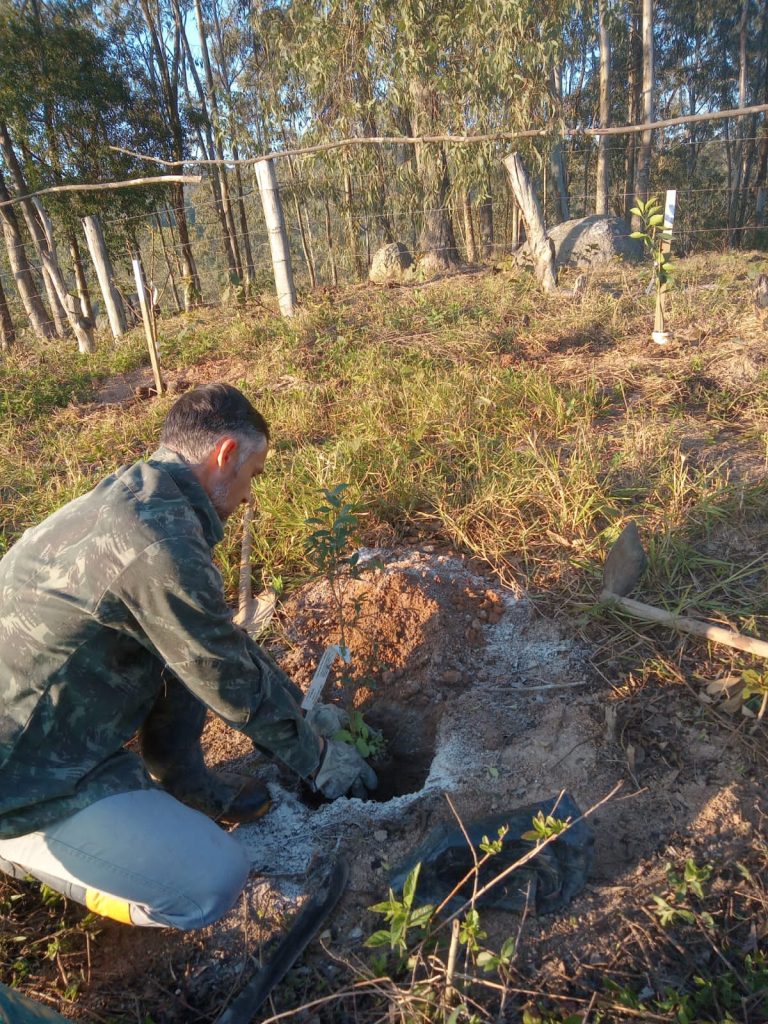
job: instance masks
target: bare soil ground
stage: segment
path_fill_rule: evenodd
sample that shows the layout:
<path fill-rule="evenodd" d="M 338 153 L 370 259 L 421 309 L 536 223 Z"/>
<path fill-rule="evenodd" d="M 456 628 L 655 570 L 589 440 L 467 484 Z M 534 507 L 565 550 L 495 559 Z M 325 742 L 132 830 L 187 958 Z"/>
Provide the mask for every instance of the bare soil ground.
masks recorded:
<path fill-rule="evenodd" d="M 390 869 L 405 860 L 439 822 L 455 822 L 447 797 L 465 824 L 567 791 L 585 811 L 622 782 L 622 790 L 594 815 L 595 857 L 589 884 L 563 915 L 525 918 L 495 910 L 482 914 L 491 946 L 519 932 L 520 968 L 529 988 L 584 998 L 607 977 L 622 980 L 628 943 L 636 943 L 651 972 L 669 971 L 668 985 L 682 984 L 685 970 L 656 960 L 652 915 L 637 922 L 629 907 L 651 906 L 651 893 L 664 892 L 666 861 L 728 864 L 747 859 L 754 829 L 762 830 L 763 781 L 750 745 L 739 742 L 739 722 L 717 721 L 694 688 L 657 682 L 635 688 L 630 671 L 610 676 L 592 662 L 594 647 L 572 621 L 543 618 L 523 593 L 502 586 L 477 563 L 434 542 L 403 549 L 367 551 L 383 563 L 347 586 L 347 614 L 360 610 L 347 642 L 356 653 L 354 701 L 388 738 L 388 756 L 379 767 L 383 791 L 375 801 L 342 800 L 317 806 L 287 773 L 253 755 L 248 741 L 212 718 L 205 735 L 209 763 L 256 773 L 268 781 L 276 806 L 261 822 L 235 830 L 254 862 L 254 875 L 239 904 L 226 919 L 202 933 L 140 932 L 105 921 L 90 946 L 90 984 L 73 1017 L 130 1020 L 133 1007 L 158 1022 L 207 1020 L 254 968 L 252 957 L 312 889 L 313 870 L 340 852 L 351 863 L 351 884 L 322 942 L 276 995 L 276 1007 L 286 1008 L 333 989 L 350 975 L 345 965 L 364 954 L 363 940 L 381 921 L 366 909 L 386 895 Z M 305 689 L 324 646 L 340 638 L 327 584 L 317 583 L 296 592 L 281 608 L 281 643 L 274 649 L 283 666 Z M 348 687 L 330 680 L 328 696 L 342 700 Z M 765 906 L 755 917 L 756 929 L 766 932 Z"/>

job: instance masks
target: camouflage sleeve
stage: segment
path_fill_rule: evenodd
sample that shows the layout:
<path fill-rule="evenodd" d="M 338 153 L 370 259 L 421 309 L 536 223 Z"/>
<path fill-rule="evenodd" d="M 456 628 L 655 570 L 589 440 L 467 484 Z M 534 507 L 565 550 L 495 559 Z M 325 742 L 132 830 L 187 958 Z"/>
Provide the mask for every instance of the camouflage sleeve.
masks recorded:
<path fill-rule="evenodd" d="M 299 707 L 300 691 L 270 657 L 232 622 L 220 577 L 203 540 L 188 536 L 166 538 L 148 547 L 131 563 L 111 589 L 111 597 L 131 615 L 150 648 L 197 697 L 227 723 L 250 737 L 259 747 L 279 758 L 303 778 L 313 774 L 319 761 L 321 739 L 306 721 Z"/>

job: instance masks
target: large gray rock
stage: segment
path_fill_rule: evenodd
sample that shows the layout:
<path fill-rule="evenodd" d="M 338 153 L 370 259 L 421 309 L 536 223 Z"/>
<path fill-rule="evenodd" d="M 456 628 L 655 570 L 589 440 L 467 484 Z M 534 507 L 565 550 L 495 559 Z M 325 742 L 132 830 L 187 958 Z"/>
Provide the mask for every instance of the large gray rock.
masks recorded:
<path fill-rule="evenodd" d="M 594 215 L 586 218 L 570 220 L 547 230 L 555 246 L 557 266 L 574 266 L 583 270 L 609 262 L 617 257 L 631 261 L 640 260 L 643 254 L 641 241 L 629 238 L 630 229 L 622 218 L 610 216 Z"/>
<path fill-rule="evenodd" d="M 394 242 L 383 246 L 377 250 L 372 259 L 369 277 L 370 282 L 382 284 L 395 281 L 400 281 L 412 273 L 413 260 L 409 252 L 404 245 L 398 242 Z"/>

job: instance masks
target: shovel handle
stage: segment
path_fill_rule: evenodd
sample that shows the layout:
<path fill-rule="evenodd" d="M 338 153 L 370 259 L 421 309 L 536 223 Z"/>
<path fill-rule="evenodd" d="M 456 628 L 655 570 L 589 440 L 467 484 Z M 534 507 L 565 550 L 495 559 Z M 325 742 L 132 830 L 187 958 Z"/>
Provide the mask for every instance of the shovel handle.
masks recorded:
<path fill-rule="evenodd" d="M 729 629 L 675 614 L 635 600 L 605 592 L 602 601 L 614 603 L 639 619 L 666 625 L 681 632 L 692 634 L 720 644 L 739 649 L 763 658 L 768 658 L 768 642 L 756 638 L 750 637 Z"/>

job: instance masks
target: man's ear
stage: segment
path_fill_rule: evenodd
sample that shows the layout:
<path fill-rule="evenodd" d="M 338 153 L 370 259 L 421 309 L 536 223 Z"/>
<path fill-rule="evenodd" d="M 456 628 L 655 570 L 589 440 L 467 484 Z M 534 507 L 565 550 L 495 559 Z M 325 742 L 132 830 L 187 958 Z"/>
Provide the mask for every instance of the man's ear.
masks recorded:
<path fill-rule="evenodd" d="M 225 437 L 218 442 L 214 448 L 211 454 L 215 463 L 219 470 L 224 470 L 228 465 L 236 454 L 238 447 L 237 441 L 233 438 L 229 437 Z"/>

